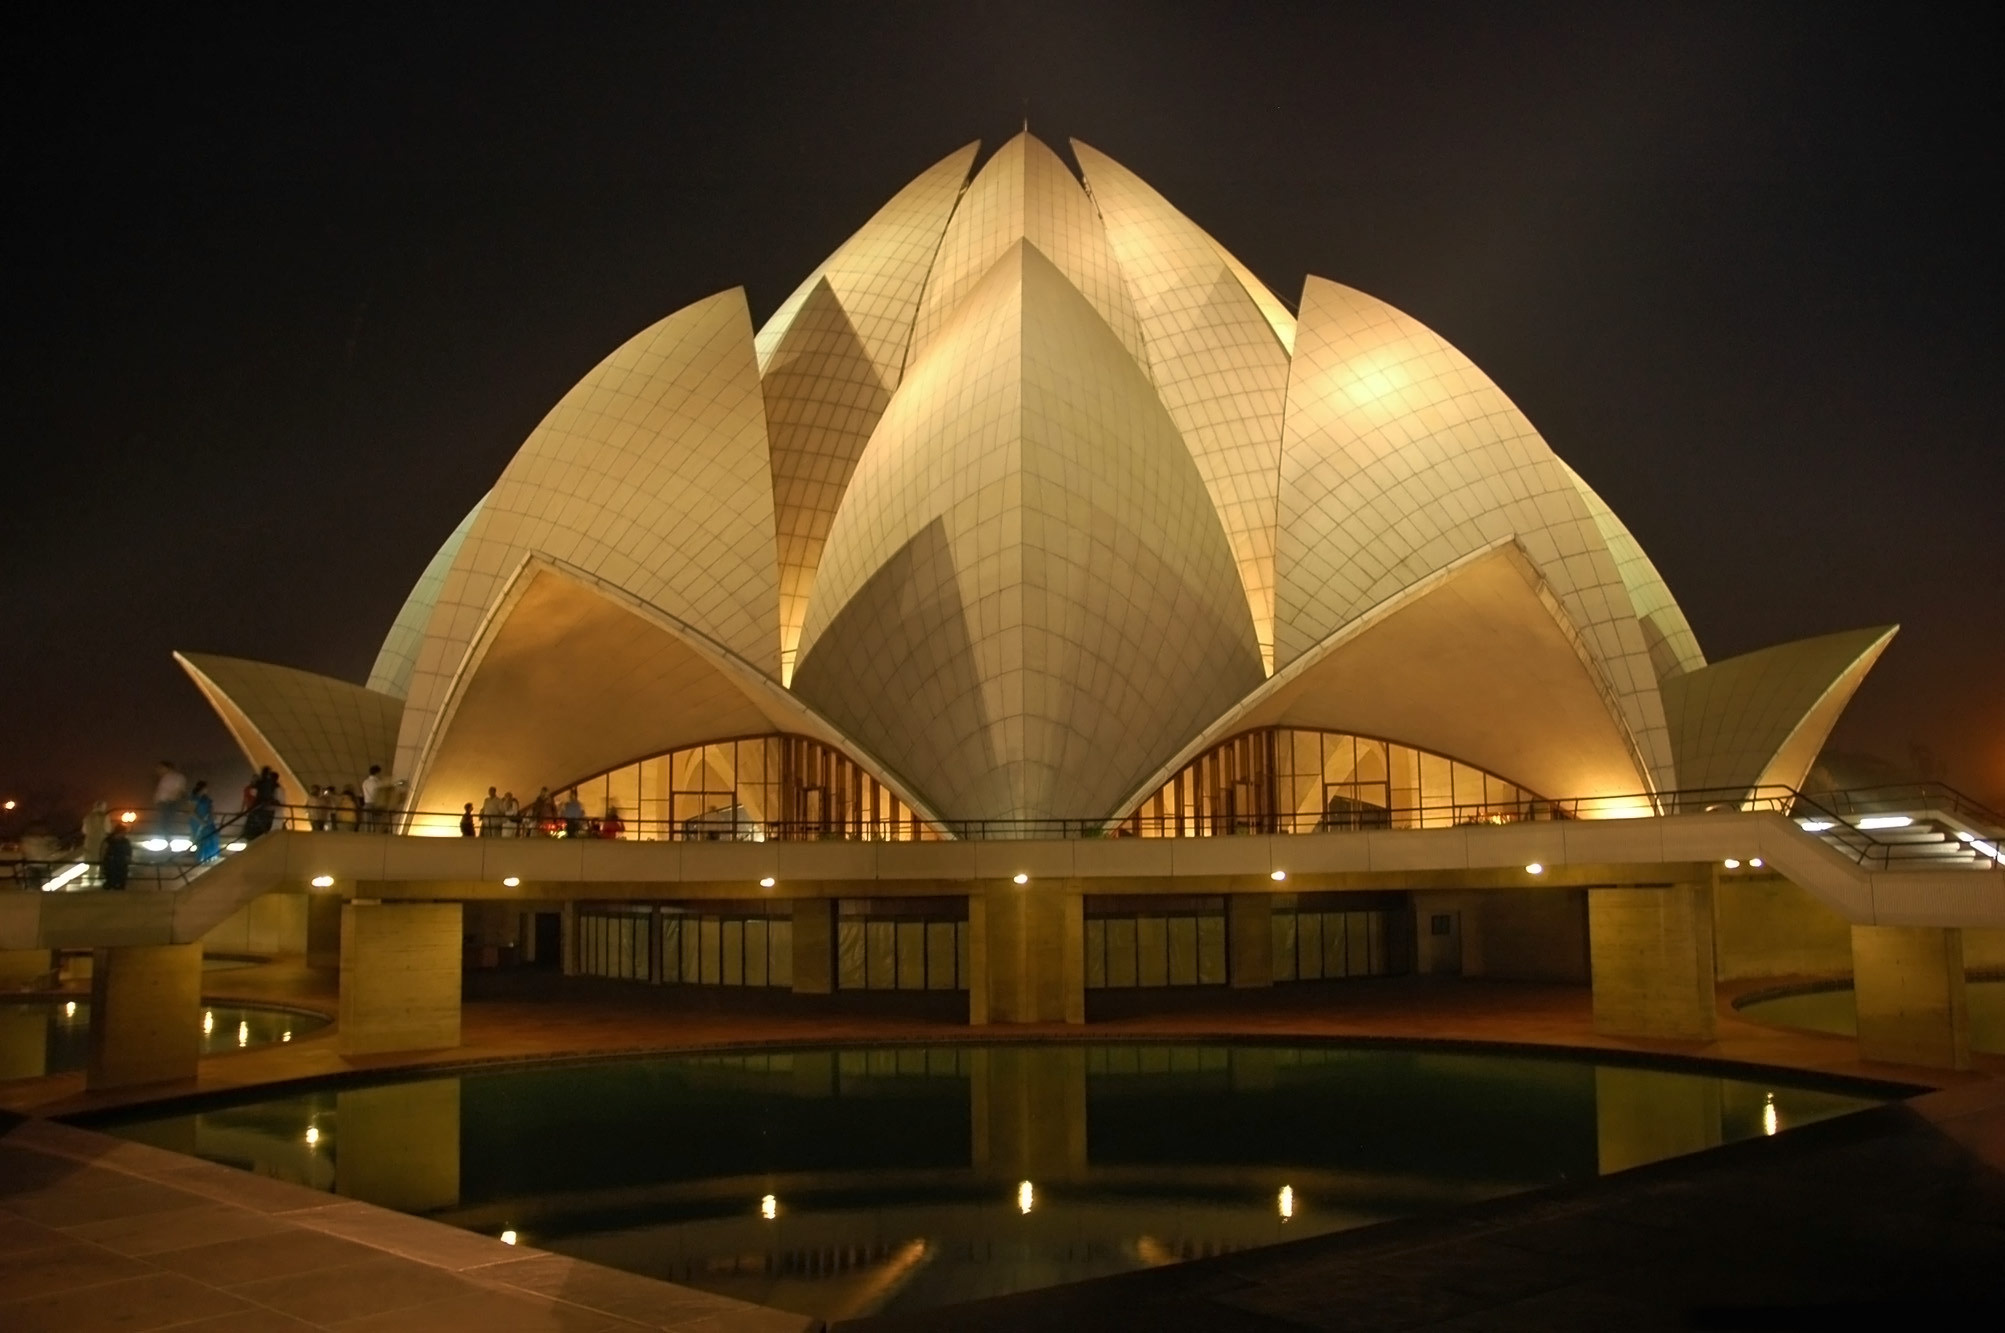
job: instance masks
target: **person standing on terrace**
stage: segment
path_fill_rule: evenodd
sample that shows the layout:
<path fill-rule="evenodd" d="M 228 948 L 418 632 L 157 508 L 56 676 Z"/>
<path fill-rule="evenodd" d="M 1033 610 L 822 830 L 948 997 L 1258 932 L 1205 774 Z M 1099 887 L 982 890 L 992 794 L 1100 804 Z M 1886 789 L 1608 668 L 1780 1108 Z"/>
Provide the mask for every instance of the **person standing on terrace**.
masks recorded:
<path fill-rule="evenodd" d="M 156 832 L 164 838 L 181 835 L 182 805 L 188 791 L 188 779 L 171 761 L 163 759 L 158 765 L 154 802 L 156 814 Z"/>

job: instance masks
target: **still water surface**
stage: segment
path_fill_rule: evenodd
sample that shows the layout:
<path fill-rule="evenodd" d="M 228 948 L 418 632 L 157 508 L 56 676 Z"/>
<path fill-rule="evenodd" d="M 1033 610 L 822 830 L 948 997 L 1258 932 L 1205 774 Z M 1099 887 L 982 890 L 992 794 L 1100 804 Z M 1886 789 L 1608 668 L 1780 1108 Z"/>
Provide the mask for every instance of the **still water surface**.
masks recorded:
<path fill-rule="evenodd" d="M 0 1080 L 79 1070 L 86 1068 L 91 1005 L 88 1000 L 38 999 L 0 1002 Z M 201 1054 L 213 1055 L 270 1043 L 296 1040 L 327 1026 L 327 1018 L 284 1009 L 239 1005 L 212 1005 L 202 1010 Z"/>
<path fill-rule="evenodd" d="M 106 1122 L 110 1132 L 600 1263 L 829 1319 L 927 1307 L 1258 1246 L 1582 1178 L 1850 1112 L 1879 1099 L 1809 1086 L 1573 1060 L 1383 1047 L 1126 1044 L 815 1049 L 545 1066 L 307 1092 L 195 1113 Z"/>
<path fill-rule="evenodd" d="M 1855 990 L 1846 986 L 1770 997 L 1743 1002 L 1736 1007 L 1743 1016 L 1755 1021 L 1849 1036 L 1858 1034 Z M 1989 979 L 1968 982 L 1966 988 L 1970 1044 L 1973 1050 L 2005 1054 L 2005 980 Z"/>

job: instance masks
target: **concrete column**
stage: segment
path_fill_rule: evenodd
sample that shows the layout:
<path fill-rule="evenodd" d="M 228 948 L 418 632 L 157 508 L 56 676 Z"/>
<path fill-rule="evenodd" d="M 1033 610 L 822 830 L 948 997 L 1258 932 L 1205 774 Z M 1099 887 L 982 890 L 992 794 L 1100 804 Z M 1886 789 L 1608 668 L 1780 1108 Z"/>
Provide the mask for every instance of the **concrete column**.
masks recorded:
<path fill-rule="evenodd" d="M 314 892 L 307 896 L 306 944 L 306 961 L 310 968 L 332 970 L 339 967 L 341 956 L 341 928 L 343 899 L 333 892 Z"/>
<path fill-rule="evenodd" d="M 38 1077 L 46 1073 L 50 1030 L 50 1013 L 38 1005 L 0 1005 L 0 1080 Z"/>
<path fill-rule="evenodd" d="M 1851 934 L 1860 1055 L 1868 1060 L 1956 1069 L 1971 1068 L 1962 932 L 1955 928 L 1853 925 Z"/>
<path fill-rule="evenodd" d="M 21 949 L 17 950 L 0 950 L 0 990 L 33 990 L 47 988 L 55 976 L 55 960 L 53 951 L 46 949 Z"/>
<path fill-rule="evenodd" d="M 562 975 L 567 976 L 577 975 L 577 912 L 575 903 L 567 901 L 562 904 L 560 910 L 562 933 Z"/>
<path fill-rule="evenodd" d="M 1259 988 L 1272 986 L 1274 969 L 1272 896 L 1265 894 L 1234 894 L 1226 897 L 1229 983 L 1234 988 Z"/>
<path fill-rule="evenodd" d="M 1081 1023 L 1085 1021 L 1083 895 L 1070 885 L 1049 888 L 1006 885 L 970 901 L 970 1023 Z"/>
<path fill-rule="evenodd" d="M 462 958 L 462 906 L 457 903 L 393 904 L 351 901 L 343 906 L 337 1041 L 342 1055 L 455 1047 L 460 1041 Z"/>
<path fill-rule="evenodd" d="M 195 944 L 101 948 L 95 951 L 92 979 L 92 1005 L 86 1087 L 91 1091 L 195 1078 L 200 1046 L 200 1011 L 203 948 Z"/>
<path fill-rule="evenodd" d="M 831 994 L 834 988 L 837 901 L 833 899 L 798 899 L 792 905 L 793 991 L 798 994 Z"/>
<path fill-rule="evenodd" d="M 1712 889 L 1710 878 L 1705 882 L 1674 885 L 1666 888 L 1593 889 L 1588 896 L 1593 1018 L 1596 1031 L 1608 1035 L 1710 1042 L 1716 1033 Z"/>

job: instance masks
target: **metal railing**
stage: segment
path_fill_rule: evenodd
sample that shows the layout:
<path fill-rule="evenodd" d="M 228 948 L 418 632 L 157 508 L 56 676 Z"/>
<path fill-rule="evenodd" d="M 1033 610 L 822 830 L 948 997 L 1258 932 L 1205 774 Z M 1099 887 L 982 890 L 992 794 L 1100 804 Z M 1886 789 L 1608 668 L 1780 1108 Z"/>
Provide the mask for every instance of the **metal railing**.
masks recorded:
<path fill-rule="evenodd" d="M 1680 814 L 1770 812 L 1782 814 L 1856 863 L 1873 869 L 1950 864 L 2005 864 L 2005 819 L 1953 789 L 1932 784 L 1807 794 L 1787 786 L 1737 787 L 1478 803 L 1418 802 L 1382 807 L 1353 802 L 1324 812 L 1134 814 L 1124 819 L 1048 818 L 964 820 L 812 821 L 756 819 L 738 805 L 676 820 L 524 812 L 513 816 L 472 816 L 473 838 L 692 842 L 865 842 L 1047 840 L 1220 837 L 1443 829 Z M 155 830 L 136 836 L 126 887 L 176 890 L 254 839 L 264 820 L 244 811 L 226 819 L 211 836 Z M 433 837 L 458 834 L 464 811 L 330 811 L 322 806 L 288 805 L 269 807 L 270 829 Z M 72 854 L 0 863 L 0 884 L 25 889 L 67 890 L 107 887 L 104 865 Z"/>

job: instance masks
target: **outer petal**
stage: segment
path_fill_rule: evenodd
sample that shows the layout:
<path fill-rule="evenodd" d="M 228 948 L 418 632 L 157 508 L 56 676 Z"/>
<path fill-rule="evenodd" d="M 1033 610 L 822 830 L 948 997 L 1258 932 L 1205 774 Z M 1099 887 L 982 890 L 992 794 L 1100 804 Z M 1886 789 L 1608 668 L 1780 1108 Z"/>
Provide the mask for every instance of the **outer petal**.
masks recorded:
<path fill-rule="evenodd" d="M 1691 671 L 1664 682 L 1664 700 L 1676 754 L 1679 787 L 1686 790 L 1717 789 L 1740 791 L 1759 785 L 1800 786 L 1844 707 L 1896 633 L 1896 625 L 1841 632 L 1773 646 Z"/>
<path fill-rule="evenodd" d="M 1265 666 L 1273 665 L 1274 547 L 1282 423 L 1290 358 L 1263 313 L 1210 238 L 1132 173 L 1085 144 L 1073 143 L 1105 222 L 1110 242 L 1128 280 L 1143 331 L 1148 364 L 1163 401 L 1198 466 L 1232 546 Z"/>
<path fill-rule="evenodd" d="M 560 559 L 665 610 L 759 671 L 778 676 L 777 587 L 771 481 L 751 328 L 742 292 L 734 289 L 689 306 L 639 334 L 608 357 L 558 402 L 517 453 L 483 505 L 444 582 L 414 674 L 400 739 L 397 771 L 414 776 L 438 713 L 487 612 L 529 553 Z"/>
<path fill-rule="evenodd" d="M 1321 728 L 1384 738 L 1457 758 L 1553 798 L 1603 798 L 1595 814 L 1650 814 L 1643 773 L 1606 681 L 1561 605 L 1519 545 L 1508 539 L 1417 583 L 1313 647 L 1210 726 L 1130 796 L 1128 807 L 1147 797 L 1193 757 L 1234 734 L 1267 725 Z"/>
<path fill-rule="evenodd" d="M 1616 691 L 1624 724 L 1635 740 L 1654 788 L 1672 785 L 1670 749 L 1654 672 L 1617 565 L 1578 489 L 1527 419 L 1472 362 L 1419 322 L 1361 292 L 1313 276 L 1306 283 L 1284 433 L 1277 560 L 1277 666 L 1285 665 L 1359 616 L 1427 575 L 1510 536 L 1524 546 Z"/>
<path fill-rule="evenodd" d="M 388 632 L 372 668 L 367 688 L 402 699 L 406 696 L 426 630 L 447 575 L 486 497 L 482 497 L 459 523 L 424 568 Z"/>
<path fill-rule="evenodd" d="M 389 763 L 394 753 L 402 702 L 391 695 L 289 667 L 217 655 L 176 653 L 175 658 L 214 707 L 253 766 L 270 766 L 280 774 L 289 800 L 301 800 L 310 786 L 359 784 L 371 765 Z"/>
<path fill-rule="evenodd" d="M 911 361 L 916 363 L 953 317 L 962 301 L 1017 241 L 1028 240 L 1078 289 L 1131 355 L 1143 365 L 1142 336 L 1129 293 L 1093 203 L 1063 163 L 1041 142 L 1024 132 L 1004 144 L 973 179 L 948 226 L 923 297 L 913 340 Z"/>
<path fill-rule="evenodd" d="M 1561 466 L 1579 491 L 1614 559 L 1642 630 L 1655 672 L 1660 682 L 1673 675 L 1702 668 L 1706 663 L 1692 629 L 1659 572 L 1624 524 L 1576 472 L 1561 459 Z"/>
<path fill-rule="evenodd" d="M 951 819 L 1103 815 L 1182 740 L 1260 680 L 1259 658 L 1229 549 L 1196 469 L 1141 369 L 1064 274 L 1030 245 L 1019 243 L 996 263 L 914 367 L 880 423 L 833 530 L 809 615 L 795 689 L 884 759 Z"/>
<path fill-rule="evenodd" d="M 478 805 L 489 785 L 511 789 L 524 800 L 542 785 L 557 787 L 648 755 L 703 741 L 776 731 L 807 735 L 845 750 L 868 768 L 869 758 L 798 699 L 678 619 L 572 567 L 531 556 L 523 561 L 488 617 L 444 708 L 411 806 L 425 812 L 454 812 L 467 800 Z M 901 789 L 898 794 L 924 815 L 926 810 Z"/>

